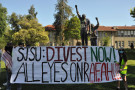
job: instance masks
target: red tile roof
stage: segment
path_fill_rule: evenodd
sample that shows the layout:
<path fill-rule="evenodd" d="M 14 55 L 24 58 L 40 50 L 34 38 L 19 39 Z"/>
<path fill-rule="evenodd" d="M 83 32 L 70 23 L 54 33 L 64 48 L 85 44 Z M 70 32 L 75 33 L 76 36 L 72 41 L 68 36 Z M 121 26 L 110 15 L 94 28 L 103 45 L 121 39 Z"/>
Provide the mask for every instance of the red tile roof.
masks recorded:
<path fill-rule="evenodd" d="M 98 31 L 111 31 L 124 30 L 135 30 L 135 26 L 99 26 Z M 45 25 L 45 30 L 48 31 L 55 31 L 56 30 L 54 25 L 47 25 L 46 27 Z"/>
<path fill-rule="evenodd" d="M 135 30 L 135 26 L 99 26 L 98 31 L 111 31 L 124 30 Z"/>
<path fill-rule="evenodd" d="M 99 26 L 98 31 L 118 31 L 116 29 L 111 26 Z"/>
<path fill-rule="evenodd" d="M 45 31 L 55 31 L 56 30 L 54 25 L 49 25 L 45 26 Z"/>
<path fill-rule="evenodd" d="M 117 30 L 135 30 L 135 26 L 117 26 Z"/>

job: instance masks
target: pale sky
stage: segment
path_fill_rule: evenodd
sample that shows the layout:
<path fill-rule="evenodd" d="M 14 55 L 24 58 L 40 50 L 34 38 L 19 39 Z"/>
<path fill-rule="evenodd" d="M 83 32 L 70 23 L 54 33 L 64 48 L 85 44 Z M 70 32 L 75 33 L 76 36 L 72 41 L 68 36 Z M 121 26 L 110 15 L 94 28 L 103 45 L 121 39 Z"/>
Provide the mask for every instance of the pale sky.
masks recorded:
<path fill-rule="evenodd" d="M 78 5 L 78 9 L 80 14 L 86 14 L 86 16 L 89 20 L 90 18 L 91 23 L 96 24 L 95 16 L 99 18 L 100 25 L 109 26 L 123 26 L 127 25 L 128 26 L 135 25 L 135 21 L 132 20 L 134 20 L 130 15 L 130 9 L 134 7 L 135 7 L 135 0 L 68 0 L 68 5 L 71 6 L 74 14 L 77 15 L 75 9 L 75 5 Z M 37 17 L 40 23 L 44 26 L 53 24 L 54 20 L 55 9 L 55 5 L 57 2 L 57 0 L 0 0 L 0 4 L 1 2 L 3 6 L 7 8 L 8 12 L 8 15 L 11 15 L 13 11 L 14 13 L 25 15 L 23 14 L 28 14 L 28 10 L 32 4 L 33 6 L 34 4 L 35 9 L 38 13 Z"/>

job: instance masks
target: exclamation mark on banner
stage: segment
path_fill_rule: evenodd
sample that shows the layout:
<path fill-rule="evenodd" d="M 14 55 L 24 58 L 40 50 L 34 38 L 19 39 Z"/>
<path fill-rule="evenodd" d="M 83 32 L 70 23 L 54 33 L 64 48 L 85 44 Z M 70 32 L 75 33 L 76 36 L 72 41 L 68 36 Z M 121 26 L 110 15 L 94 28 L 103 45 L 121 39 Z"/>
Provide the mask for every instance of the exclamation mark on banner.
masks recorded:
<path fill-rule="evenodd" d="M 117 62 L 116 59 L 115 51 L 113 47 L 113 50 L 114 62 Z"/>

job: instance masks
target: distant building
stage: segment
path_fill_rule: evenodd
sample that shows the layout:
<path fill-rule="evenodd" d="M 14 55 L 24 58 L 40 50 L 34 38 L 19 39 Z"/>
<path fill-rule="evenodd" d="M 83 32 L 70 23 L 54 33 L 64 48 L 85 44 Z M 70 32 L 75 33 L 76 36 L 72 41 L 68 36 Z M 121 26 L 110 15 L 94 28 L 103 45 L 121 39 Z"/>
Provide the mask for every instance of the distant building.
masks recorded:
<path fill-rule="evenodd" d="M 99 26 L 97 34 L 98 38 L 97 43 L 98 41 L 98 46 L 103 46 L 104 42 L 103 41 L 103 37 L 105 37 L 106 32 L 107 34 L 110 38 L 110 46 L 114 46 L 112 47 L 117 48 L 123 47 L 126 48 L 130 48 L 131 43 L 133 43 L 134 46 L 135 44 L 135 26 Z M 47 25 L 46 27 L 45 25 L 45 30 L 49 32 L 50 46 L 56 46 L 55 37 L 55 32 L 56 34 L 55 29 L 56 28 L 52 25 Z M 72 45 L 75 46 L 77 41 L 75 40 L 70 40 L 68 45 Z M 88 40 L 88 45 L 90 45 L 90 40 Z M 79 40 L 80 42 L 82 41 L 80 40 Z"/>
<path fill-rule="evenodd" d="M 49 37 L 49 41 L 48 45 L 51 46 L 57 46 L 56 42 L 55 41 L 55 37 L 56 31 L 55 26 L 51 25 L 47 25 L 46 27 L 45 25 L 45 31 L 48 31 L 49 32 L 48 37 Z"/>

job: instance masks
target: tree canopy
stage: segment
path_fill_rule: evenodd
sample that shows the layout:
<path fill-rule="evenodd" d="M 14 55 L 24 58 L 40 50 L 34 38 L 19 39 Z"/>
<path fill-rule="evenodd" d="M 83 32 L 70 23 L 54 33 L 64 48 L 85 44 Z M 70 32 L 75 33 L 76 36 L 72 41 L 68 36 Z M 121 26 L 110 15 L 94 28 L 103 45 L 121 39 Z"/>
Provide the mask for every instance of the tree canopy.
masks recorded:
<path fill-rule="evenodd" d="M 80 21 L 77 16 L 73 16 L 72 18 L 65 23 L 65 28 L 64 35 L 66 40 L 70 39 L 74 39 L 79 40 L 80 38 L 80 27 L 81 29 L 80 25 Z"/>
<path fill-rule="evenodd" d="M 11 15 L 11 17 L 10 15 L 8 20 L 11 25 L 11 29 L 15 31 L 13 32 L 16 32 L 20 30 L 20 28 L 18 22 L 21 20 L 22 16 L 21 15 L 17 15 L 14 11 Z"/>
<path fill-rule="evenodd" d="M 17 16 L 16 19 L 14 20 L 18 21 L 16 23 L 19 27 L 19 31 L 15 32 L 12 37 L 13 38 L 13 42 L 16 46 L 19 42 L 23 42 L 28 46 L 37 46 L 38 43 L 40 43 L 44 44 L 48 42 L 49 40 L 48 35 L 45 31 L 44 27 L 42 27 L 42 26 L 39 22 L 38 24 L 38 19 L 36 18 L 37 12 L 35 12 L 35 9 L 33 5 L 32 5 L 30 9 L 29 10 L 28 9 L 29 13 L 30 14 L 21 16 L 18 18 Z M 16 16 L 18 15 L 14 15 Z"/>
<path fill-rule="evenodd" d="M 62 41 L 64 36 L 63 35 L 63 31 L 65 30 L 64 26 L 67 19 L 72 15 L 72 11 L 71 7 L 67 5 L 68 1 L 66 0 L 57 0 L 56 8 L 55 8 L 57 12 L 54 16 L 55 18 L 54 25 L 56 29 L 56 38 L 60 40 L 61 41 Z"/>
<path fill-rule="evenodd" d="M 18 42 L 23 42 L 28 46 L 36 46 L 38 42 L 39 43 L 43 43 L 43 44 L 47 43 L 49 39 L 47 34 L 41 24 L 38 23 L 37 19 L 28 20 L 25 16 L 21 21 L 18 22 L 19 25 L 21 29 L 17 32 L 13 34 L 13 40 L 15 44 L 20 43 Z"/>
<path fill-rule="evenodd" d="M 130 13 L 131 17 L 135 18 L 135 6 L 134 8 L 130 10 Z"/>
<path fill-rule="evenodd" d="M 7 9 L 5 7 L 4 8 L 0 2 L 0 38 L 2 36 L 7 26 L 7 22 L 6 24 L 7 18 Z"/>
<path fill-rule="evenodd" d="M 111 38 L 110 39 L 109 34 L 108 36 L 106 32 L 105 34 L 105 37 L 103 37 L 103 43 L 104 45 L 102 46 L 109 46 Z"/>
<path fill-rule="evenodd" d="M 38 12 L 35 11 L 34 5 L 32 5 L 28 11 L 29 14 L 27 15 L 27 19 L 35 19 L 38 13 Z"/>

